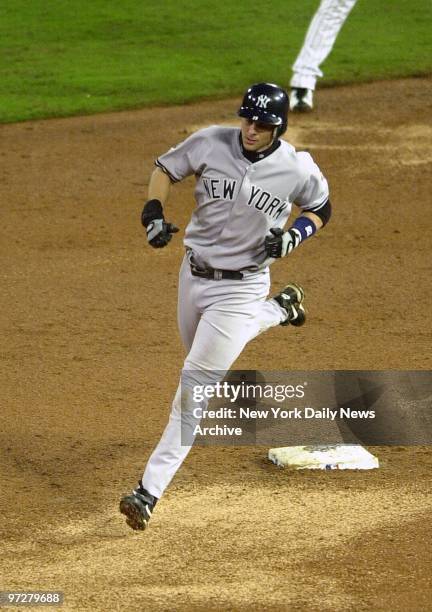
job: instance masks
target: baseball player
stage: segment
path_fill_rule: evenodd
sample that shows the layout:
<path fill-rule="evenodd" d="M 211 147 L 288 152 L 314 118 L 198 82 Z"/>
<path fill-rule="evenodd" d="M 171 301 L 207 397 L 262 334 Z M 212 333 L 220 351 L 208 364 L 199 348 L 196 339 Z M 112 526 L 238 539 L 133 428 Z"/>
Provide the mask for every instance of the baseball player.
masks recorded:
<path fill-rule="evenodd" d="M 308 28 L 304 42 L 299 54 L 292 68 L 293 74 L 290 83 L 291 88 L 290 97 L 290 109 L 298 112 L 310 112 L 313 108 L 313 93 L 315 89 L 317 78 L 324 75 L 319 68 L 330 53 L 340 30 L 357 0 L 322 0 Z"/>
<path fill-rule="evenodd" d="M 267 299 L 270 286 L 269 266 L 276 260 L 289 254 L 328 222 L 331 212 L 328 183 L 308 152 L 296 152 L 295 147 L 280 139 L 287 128 L 289 101 L 287 93 L 275 84 L 259 83 L 248 88 L 238 113 L 241 119 L 240 128 L 213 126 L 201 129 L 157 159 L 149 185 L 148 200 L 141 215 L 150 247 L 161 248 L 167 246 L 177 228 L 165 220 L 164 210 L 173 184 L 194 174 L 196 206 L 185 232 L 184 243 L 186 251 L 179 274 L 178 325 L 187 354 L 181 374 L 198 372 L 227 372 L 250 340 L 271 327 L 279 325 L 301 325 L 305 319 L 303 288 L 291 282 L 275 297 Z M 150 457 L 138 487 L 120 500 L 120 510 L 127 518 L 128 526 L 137 530 L 145 529 L 156 504 L 190 450 L 191 444 L 182 444 L 181 429 L 182 412 L 191 408 L 191 390 L 179 384 L 171 409 L 169 421 L 159 442 Z M 285 229 L 294 203 L 300 208 L 301 215 Z"/>

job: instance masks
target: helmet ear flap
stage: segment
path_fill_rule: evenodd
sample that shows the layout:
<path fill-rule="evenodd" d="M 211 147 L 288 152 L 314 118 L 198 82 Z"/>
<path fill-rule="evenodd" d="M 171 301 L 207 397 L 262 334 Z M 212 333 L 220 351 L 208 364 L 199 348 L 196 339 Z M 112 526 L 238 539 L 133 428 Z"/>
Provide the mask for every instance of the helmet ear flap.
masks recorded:
<path fill-rule="evenodd" d="M 286 118 L 286 120 L 282 125 L 278 127 L 278 132 L 277 136 L 279 137 L 283 135 L 286 132 L 288 124 L 288 118 Z"/>
<path fill-rule="evenodd" d="M 286 132 L 287 128 L 287 122 L 283 124 L 278 126 L 275 126 L 275 128 L 273 131 L 273 140 L 280 137 Z"/>

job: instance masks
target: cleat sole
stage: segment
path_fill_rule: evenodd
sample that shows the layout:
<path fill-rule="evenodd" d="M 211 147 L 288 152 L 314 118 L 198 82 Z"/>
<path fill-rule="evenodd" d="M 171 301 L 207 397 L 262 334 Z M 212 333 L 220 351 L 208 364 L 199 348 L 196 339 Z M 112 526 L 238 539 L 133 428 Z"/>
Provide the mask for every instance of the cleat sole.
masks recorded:
<path fill-rule="evenodd" d="M 141 511 L 134 502 L 133 499 L 126 498 L 120 501 L 120 512 L 127 517 L 126 523 L 134 530 L 145 530 L 147 525 L 147 521 L 143 517 Z"/>

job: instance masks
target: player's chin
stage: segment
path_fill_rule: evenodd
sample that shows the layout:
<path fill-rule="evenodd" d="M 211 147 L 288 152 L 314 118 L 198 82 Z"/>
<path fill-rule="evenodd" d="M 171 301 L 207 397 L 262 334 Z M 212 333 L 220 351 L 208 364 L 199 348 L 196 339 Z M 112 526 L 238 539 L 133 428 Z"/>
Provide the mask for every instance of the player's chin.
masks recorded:
<path fill-rule="evenodd" d="M 260 145 L 256 142 L 248 142 L 245 138 L 243 141 L 243 145 L 246 150 L 249 151 L 254 151 L 258 149 Z"/>

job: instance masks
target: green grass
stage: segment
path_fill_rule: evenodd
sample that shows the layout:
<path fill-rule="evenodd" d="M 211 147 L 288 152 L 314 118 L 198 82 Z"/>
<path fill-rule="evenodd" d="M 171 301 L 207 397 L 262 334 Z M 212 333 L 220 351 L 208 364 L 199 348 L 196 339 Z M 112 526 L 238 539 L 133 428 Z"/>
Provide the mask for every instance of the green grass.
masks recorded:
<path fill-rule="evenodd" d="M 156 104 L 184 103 L 197 99 L 239 95 L 250 82 L 266 80 L 288 85 L 291 65 L 300 47 L 308 24 L 318 4 L 317 0 L 263 0 L 253 3 L 248 0 L 209 2 L 197 0 L 162 0 L 158 3 L 141 0 L 4 0 L 0 6 L 0 122 L 9 122 L 35 118 L 84 114 Z M 334 50 L 323 67 L 325 76 L 320 85 L 413 75 L 431 74 L 432 70 L 432 45 L 430 31 L 432 4 L 429 0 L 358 0 L 337 40 Z"/>

